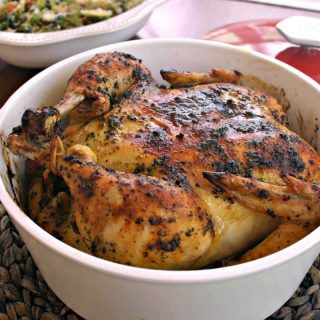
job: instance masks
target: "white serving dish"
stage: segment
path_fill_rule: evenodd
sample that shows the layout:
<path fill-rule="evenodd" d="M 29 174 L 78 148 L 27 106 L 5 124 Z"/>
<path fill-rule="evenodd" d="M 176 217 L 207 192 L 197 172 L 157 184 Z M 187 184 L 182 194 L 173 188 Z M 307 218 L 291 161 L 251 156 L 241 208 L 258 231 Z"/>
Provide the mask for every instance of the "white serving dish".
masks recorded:
<path fill-rule="evenodd" d="M 92 320 L 192 320 L 196 319 L 207 320 L 218 319 L 229 320 L 260 320 L 270 315 L 288 300 L 300 283 L 320 251 L 320 227 L 292 246 L 262 259 L 239 265 L 217 269 L 188 271 L 162 271 L 131 267 L 103 260 L 79 251 L 59 241 L 36 225 L 17 205 L 8 192 L 10 185 L 3 157 L 0 157 L 0 198 L 30 251 L 45 279 L 53 290 L 68 306 L 87 319 Z M 300 128 L 306 140 L 314 139 L 314 127 L 320 116 L 319 104 L 320 96 L 320 88 L 318 84 L 300 72 L 282 63 L 257 53 L 228 45 L 198 40 L 154 39 L 125 42 L 94 49 L 72 57 L 60 62 L 38 74 L 19 89 L 8 101 L 0 112 L 0 132 L 5 135 L 9 134 L 14 126 L 19 124 L 23 111 L 28 107 L 54 104 L 63 94 L 68 79 L 77 66 L 98 52 L 119 51 L 130 53 L 143 60 L 159 81 L 159 69 L 171 69 L 195 71 L 208 71 L 213 66 L 234 69 L 257 76 L 263 80 L 284 89 L 291 104 L 289 115 L 292 128 L 298 132 Z"/>
<path fill-rule="evenodd" d="M 20 67 L 37 68 L 46 67 L 63 59 L 80 52 L 100 46 L 122 41 L 127 40 L 134 36 L 146 22 L 153 10 L 168 0 L 145 0 L 143 3 L 119 15 L 104 21 L 85 26 L 60 31 L 41 33 L 24 33 L 0 32 L 0 58 L 9 63 Z"/>

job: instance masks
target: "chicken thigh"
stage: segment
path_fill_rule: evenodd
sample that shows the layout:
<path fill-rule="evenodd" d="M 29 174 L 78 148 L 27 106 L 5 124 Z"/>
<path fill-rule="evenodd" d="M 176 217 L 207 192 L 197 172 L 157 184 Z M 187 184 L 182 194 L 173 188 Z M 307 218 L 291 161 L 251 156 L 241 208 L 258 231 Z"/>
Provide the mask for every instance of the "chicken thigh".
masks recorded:
<path fill-rule="evenodd" d="M 258 90 L 242 86 L 242 75 L 237 72 L 215 69 L 208 73 L 179 73 L 175 71 L 161 71 L 162 77 L 172 85 L 169 89 L 158 85 L 142 62 L 127 54 L 119 53 L 98 54 L 79 67 L 70 80 L 65 95 L 57 106 L 25 111 L 21 124 L 8 138 L 8 147 L 15 153 L 29 158 L 26 169 L 32 177 L 28 199 L 30 216 L 49 232 L 70 245 L 105 259 L 134 266 L 163 269 L 192 269 L 204 267 L 228 258 L 230 264 L 259 258 L 290 245 L 304 236 L 318 225 L 320 200 L 319 155 L 309 144 L 285 126 L 285 113 L 276 99 Z"/>

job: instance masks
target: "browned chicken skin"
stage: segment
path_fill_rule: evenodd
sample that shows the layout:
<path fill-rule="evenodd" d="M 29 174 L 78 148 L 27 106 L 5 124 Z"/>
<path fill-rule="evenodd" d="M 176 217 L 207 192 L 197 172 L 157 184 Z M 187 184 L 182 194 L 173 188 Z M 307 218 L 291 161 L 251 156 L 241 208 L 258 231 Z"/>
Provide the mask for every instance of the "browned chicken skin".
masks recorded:
<path fill-rule="evenodd" d="M 170 89 L 159 87 L 152 78 L 149 71 L 140 61 L 129 55 L 120 53 L 98 54 L 78 68 L 70 80 L 65 96 L 57 106 L 39 110 L 26 110 L 22 120 L 22 127 L 15 130 L 8 138 L 8 146 L 14 152 L 34 160 L 28 163 L 27 170 L 33 176 L 29 193 L 29 209 L 31 217 L 49 232 L 77 248 L 109 260 L 142 267 L 166 269 L 195 269 L 236 256 L 264 239 L 261 243 L 238 258 L 230 260 L 230 264 L 259 258 L 294 243 L 316 227 L 319 219 L 319 155 L 309 144 L 285 127 L 285 114 L 277 100 L 258 90 L 241 86 L 244 78 L 237 72 L 215 69 L 208 74 L 192 73 L 162 72 L 163 78 L 173 85 Z"/>

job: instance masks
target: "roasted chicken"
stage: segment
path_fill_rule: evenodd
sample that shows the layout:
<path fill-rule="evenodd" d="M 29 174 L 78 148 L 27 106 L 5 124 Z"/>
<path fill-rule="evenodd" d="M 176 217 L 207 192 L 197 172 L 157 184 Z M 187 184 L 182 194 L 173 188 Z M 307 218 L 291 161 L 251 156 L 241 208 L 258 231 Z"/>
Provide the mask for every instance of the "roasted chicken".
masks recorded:
<path fill-rule="evenodd" d="M 194 269 L 208 266 L 218 262 L 229 264 L 252 260 L 272 253 L 297 241 L 314 229 L 319 224 L 320 194 L 320 156 L 308 143 L 286 127 L 286 117 L 283 108 L 275 98 L 246 84 L 246 77 L 238 72 L 216 69 L 207 74 L 170 71 L 161 71 L 162 77 L 171 84 L 170 88 L 160 86 L 155 82 L 146 66 L 130 55 L 116 52 L 96 55 L 78 68 L 71 78 L 64 96 L 57 106 L 26 110 L 22 118 L 21 126 L 14 129 L 7 141 L 8 148 L 15 153 L 28 158 L 26 166 L 29 178 L 28 210 L 32 218 L 47 231 L 70 245 L 104 259 L 135 266 L 162 269 Z"/>

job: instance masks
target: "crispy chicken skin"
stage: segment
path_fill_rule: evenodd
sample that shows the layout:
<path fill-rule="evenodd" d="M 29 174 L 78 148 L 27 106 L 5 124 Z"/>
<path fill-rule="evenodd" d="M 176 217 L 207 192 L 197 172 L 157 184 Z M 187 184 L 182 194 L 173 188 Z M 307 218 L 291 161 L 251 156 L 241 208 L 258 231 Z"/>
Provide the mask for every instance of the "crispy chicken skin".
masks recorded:
<path fill-rule="evenodd" d="M 319 213 L 319 155 L 308 143 L 285 127 L 286 119 L 284 111 L 276 99 L 256 89 L 241 86 L 242 74 L 214 68 L 209 74 L 162 71 L 162 77 L 172 85 L 169 89 L 157 85 L 146 67 L 138 60 L 128 54 L 118 53 L 98 54 L 79 68 L 71 78 L 65 95 L 57 106 L 25 111 L 20 128 L 16 128 L 8 138 L 8 146 L 14 153 L 28 157 L 27 170 L 32 177 L 29 190 L 29 210 L 31 217 L 49 232 L 70 245 L 105 259 L 136 266 L 160 269 L 196 269 L 226 259 L 232 264 L 251 260 L 270 254 L 299 240 L 318 225 Z"/>

